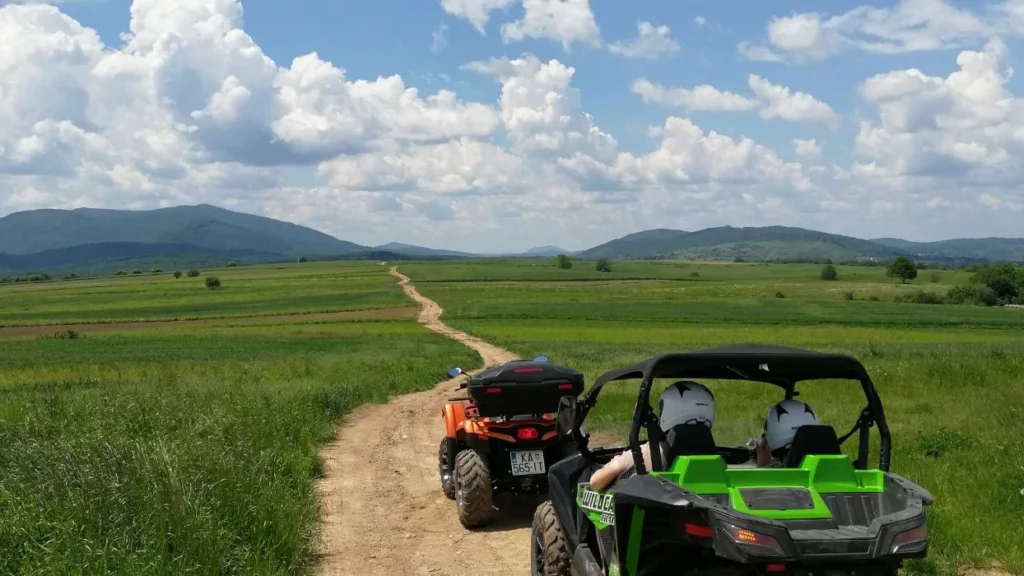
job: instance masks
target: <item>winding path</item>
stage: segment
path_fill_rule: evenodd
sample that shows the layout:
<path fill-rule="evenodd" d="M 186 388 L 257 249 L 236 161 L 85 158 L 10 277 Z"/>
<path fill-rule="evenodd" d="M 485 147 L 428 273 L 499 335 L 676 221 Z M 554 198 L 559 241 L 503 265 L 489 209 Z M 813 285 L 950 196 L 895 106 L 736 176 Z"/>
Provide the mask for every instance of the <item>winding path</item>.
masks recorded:
<path fill-rule="evenodd" d="M 525 573 L 529 568 L 529 532 L 534 506 L 519 501 L 507 505 L 500 499 L 494 503 L 501 509 L 494 524 L 482 531 L 470 532 L 459 524 L 454 503 L 443 496 L 437 473 L 437 450 L 444 430 L 440 410 L 447 397 L 454 396 L 455 381 L 448 380 L 427 391 L 398 396 L 386 404 L 366 405 L 352 412 L 340 426 L 337 439 L 324 448 L 325 476 L 318 484 L 324 511 L 321 555 L 316 573 L 324 575 L 408 575 L 483 576 Z M 513 354 L 441 323 L 442 307 L 419 294 L 408 278 L 391 266 L 390 273 L 396 277 L 407 295 L 422 305 L 418 319 L 425 327 L 462 343 L 478 352 L 486 367 L 516 358 Z"/>

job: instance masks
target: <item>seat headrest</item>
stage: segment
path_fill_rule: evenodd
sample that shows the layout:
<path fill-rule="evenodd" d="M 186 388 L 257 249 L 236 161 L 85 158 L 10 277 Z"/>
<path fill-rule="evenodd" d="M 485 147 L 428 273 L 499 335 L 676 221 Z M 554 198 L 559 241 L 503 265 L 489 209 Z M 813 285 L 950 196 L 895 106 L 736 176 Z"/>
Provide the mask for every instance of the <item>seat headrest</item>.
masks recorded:
<path fill-rule="evenodd" d="M 794 468 L 799 467 L 804 457 L 808 455 L 838 455 L 842 453 L 836 432 L 831 425 L 805 425 L 798 428 L 785 459 L 784 466 L 788 468 Z"/>
<path fill-rule="evenodd" d="M 703 424 L 680 424 L 671 428 L 666 435 L 666 465 L 670 466 L 677 456 L 715 455 L 718 453 L 711 429 Z"/>

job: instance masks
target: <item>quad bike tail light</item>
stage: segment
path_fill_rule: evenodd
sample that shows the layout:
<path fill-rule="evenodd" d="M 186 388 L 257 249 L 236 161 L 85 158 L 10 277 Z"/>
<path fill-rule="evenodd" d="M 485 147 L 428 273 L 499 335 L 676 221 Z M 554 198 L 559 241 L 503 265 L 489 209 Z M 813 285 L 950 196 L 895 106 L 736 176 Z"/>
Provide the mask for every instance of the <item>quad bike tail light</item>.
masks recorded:
<path fill-rule="evenodd" d="M 910 553 L 919 552 L 927 543 L 927 529 L 925 523 L 900 533 L 895 538 L 890 552 L 894 554 L 899 553 Z"/>
<path fill-rule="evenodd" d="M 728 536 L 737 544 L 751 554 L 763 556 L 785 556 L 784 552 L 776 539 L 770 536 L 732 525 L 724 522 L 722 526 Z"/>
<path fill-rule="evenodd" d="M 523 428 L 519 428 L 516 433 L 518 439 L 523 440 L 534 440 L 539 437 L 539 433 L 536 428 L 528 427 Z"/>

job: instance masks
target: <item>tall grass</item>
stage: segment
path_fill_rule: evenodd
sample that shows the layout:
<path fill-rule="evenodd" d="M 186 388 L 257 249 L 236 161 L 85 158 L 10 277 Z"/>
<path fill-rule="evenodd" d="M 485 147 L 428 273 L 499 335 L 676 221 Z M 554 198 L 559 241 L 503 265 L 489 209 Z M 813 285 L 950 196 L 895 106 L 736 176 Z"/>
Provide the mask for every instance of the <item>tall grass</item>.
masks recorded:
<path fill-rule="evenodd" d="M 203 335 L 185 332 L 143 333 L 133 337 L 99 337 L 65 341 L 45 340 L 19 341 L 16 349 L 0 348 L 0 414 L 0 574 L 294 574 L 306 572 L 312 560 L 317 535 L 318 503 L 312 480 L 322 472 L 317 447 L 333 436 L 333 421 L 357 404 L 431 386 L 451 364 L 474 365 L 479 360 L 463 346 L 429 333 L 410 321 L 330 328 L 301 336 L 307 341 L 322 340 L 313 353 L 291 354 L 281 341 L 297 337 L 294 327 L 243 328 L 236 341 L 231 330 L 205 336 L 207 344 L 222 343 L 220 355 L 204 356 Z M 163 344 L 165 357 L 135 357 L 136 346 Z M 82 344 L 94 346 L 77 350 L 83 360 L 70 366 L 62 362 Z M 87 350 L 106 349 L 102 363 L 89 363 Z"/>

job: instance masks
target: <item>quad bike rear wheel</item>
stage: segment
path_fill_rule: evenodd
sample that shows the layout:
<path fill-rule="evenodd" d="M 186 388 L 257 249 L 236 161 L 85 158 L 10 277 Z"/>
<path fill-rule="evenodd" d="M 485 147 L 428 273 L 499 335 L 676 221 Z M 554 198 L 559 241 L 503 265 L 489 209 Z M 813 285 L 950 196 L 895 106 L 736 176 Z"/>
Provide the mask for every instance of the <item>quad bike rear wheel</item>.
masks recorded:
<path fill-rule="evenodd" d="M 542 503 L 536 510 L 533 519 L 531 537 L 531 576 L 569 576 L 571 558 L 565 533 L 550 500 Z"/>
<path fill-rule="evenodd" d="M 492 511 L 492 491 L 490 473 L 487 462 L 483 455 L 475 450 L 467 449 L 457 453 L 454 479 L 455 487 L 455 498 L 460 522 L 467 528 L 475 528 L 484 526 L 491 521 Z"/>
<path fill-rule="evenodd" d="M 439 465 L 439 475 L 442 489 L 446 497 L 455 500 L 455 485 L 453 475 L 453 463 L 448 462 L 449 446 L 456 441 L 452 438 L 444 437 L 440 444 L 438 457 Z"/>

